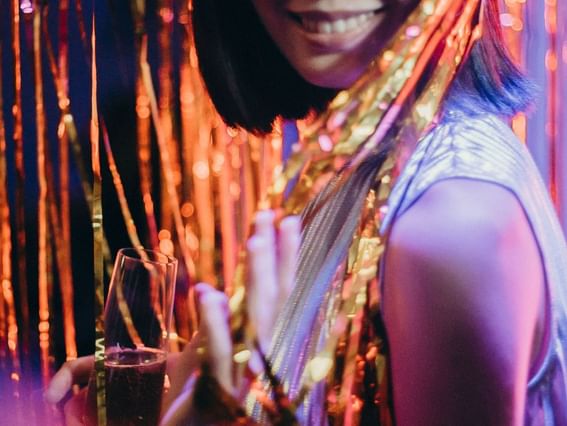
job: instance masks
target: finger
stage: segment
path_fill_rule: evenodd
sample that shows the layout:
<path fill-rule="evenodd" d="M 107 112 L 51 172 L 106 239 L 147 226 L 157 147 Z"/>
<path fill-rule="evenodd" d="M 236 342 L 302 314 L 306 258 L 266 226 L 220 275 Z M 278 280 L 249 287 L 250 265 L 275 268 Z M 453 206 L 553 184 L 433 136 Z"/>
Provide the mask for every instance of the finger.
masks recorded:
<path fill-rule="evenodd" d="M 279 257 L 278 270 L 279 294 L 279 301 L 278 305 L 280 309 L 288 298 L 295 284 L 295 275 L 297 267 L 298 254 L 301 238 L 301 220 L 299 216 L 289 216 L 281 220 L 278 244 Z"/>
<path fill-rule="evenodd" d="M 232 371 L 232 345 L 228 320 L 228 299 L 224 293 L 217 291 L 209 291 L 199 295 L 199 306 L 201 318 L 200 330 L 207 344 L 207 354 L 213 374 L 226 391 L 233 394 Z"/>
<path fill-rule="evenodd" d="M 191 376 L 187 381 L 186 384 L 181 392 L 174 400 L 170 406 L 166 411 L 160 422 L 160 426 L 165 426 L 186 425 L 190 423 L 192 407 L 192 400 L 195 377 Z"/>
<path fill-rule="evenodd" d="M 60 402 L 72 388 L 73 384 L 86 384 L 94 368 L 94 356 L 88 356 L 65 362 L 59 370 L 54 376 L 50 382 L 44 394 L 46 401 L 53 404 Z"/>
<path fill-rule="evenodd" d="M 276 237 L 274 224 L 275 216 L 275 212 L 272 210 L 261 210 L 256 213 L 254 218 L 255 228 L 255 235 L 265 237 L 269 244 L 274 244 Z"/>
<path fill-rule="evenodd" d="M 275 321 L 276 307 L 278 300 L 278 292 L 277 275 L 274 252 L 274 246 L 264 236 L 256 235 L 249 239 L 247 247 L 248 247 L 249 276 L 247 294 L 247 306 L 249 315 L 252 323 L 256 328 L 257 337 L 263 351 L 266 351 L 269 347 L 273 326 Z"/>
<path fill-rule="evenodd" d="M 197 332 L 192 338 L 181 353 L 169 354 L 167 361 L 167 373 L 170 380 L 170 388 L 164 399 L 163 406 L 166 410 L 172 403 L 174 398 L 181 393 L 186 381 L 200 366 L 200 361 L 199 349 L 203 344 L 202 333 Z M 198 301 L 200 296 L 206 293 L 215 291 L 211 285 L 204 283 L 197 283 L 194 288 Z"/>
<path fill-rule="evenodd" d="M 200 357 L 198 353 L 198 349 L 202 343 L 201 335 L 197 333 L 186 346 L 182 352 L 168 355 L 167 364 L 167 371 L 170 382 L 170 388 L 164 398 L 163 405 L 165 411 L 171 405 L 173 400 L 182 390 L 188 377 L 189 377 L 200 367 Z"/>
<path fill-rule="evenodd" d="M 86 399 L 86 388 L 85 388 L 66 403 L 63 410 L 65 419 L 65 426 L 84 426 L 83 417 L 85 409 Z"/>
<path fill-rule="evenodd" d="M 277 291 L 278 282 L 277 279 L 277 256 L 276 231 L 274 221 L 276 216 L 274 210 L 261 210 L 255 214 L 255 233 L 251 239 L 253 247 L 257 242 L 261 245 L 257 251 L 253 249 L 255 258 L 254 263 L 261 268 L 256 270 L 260 275 L 258 280 L 255 280 L 250 284 L 255 285 L 255 290 L 258 291 L 258 297 L 265 302 L 269 303 Z"/>

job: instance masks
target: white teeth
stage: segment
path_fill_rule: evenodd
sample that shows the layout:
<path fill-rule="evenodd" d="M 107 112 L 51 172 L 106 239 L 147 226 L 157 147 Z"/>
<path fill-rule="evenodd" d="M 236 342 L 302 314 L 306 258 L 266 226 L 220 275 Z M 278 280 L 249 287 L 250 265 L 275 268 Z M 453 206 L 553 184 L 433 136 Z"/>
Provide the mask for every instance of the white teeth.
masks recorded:
<path fill-rule="evenodd" d="M 316 25 L 317 32 L 325 34 L 331 34 L 333 31 L 333 26 L 331 22 L 321 22 Z"/>
<path fill-rule="evenodd" d="M 344 33 L 346 30 L 346 24 L 344 20 L 340 19 L 339 19 L 332 24 L 332 32 L 340 33 Z"/>
<path fill-rule="evenodd" d="M 358 22 L 358 24 L 362 24 L 366 22 L 371 19 L 374 14 L 371 12 L 357 16 Z"/>
<path fill-rule="evenodd" d="M 358 25 L 358 18 L 354 16 L 349 18 L 345 21 L 346 29 L 348 31 L 355 29 Z"/>
<path fill-rule="evenodd" d="M 303 28 L 310 32 L 324 34 L 328 34 L 343 33 L 354 30 L 354 29 L 370 20 L 375 14 L 371 12 L 367 12 L 362 14 L 350 17 L 346 19 L 340 19 L 329 21 L 312 20 L 304 18 L 301 21 Z"/>

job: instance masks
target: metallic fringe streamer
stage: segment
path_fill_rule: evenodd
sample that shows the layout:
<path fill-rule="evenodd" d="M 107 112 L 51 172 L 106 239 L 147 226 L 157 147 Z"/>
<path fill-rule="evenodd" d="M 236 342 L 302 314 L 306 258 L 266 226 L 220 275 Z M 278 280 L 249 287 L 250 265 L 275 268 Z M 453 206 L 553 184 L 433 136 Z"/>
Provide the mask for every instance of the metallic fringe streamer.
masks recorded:
<path fill-rule="evenodd" d="M 58 219 L 61 224 L 61 234 L 61 238 L 54 238 L 60 240 L 61 264 L 58 268 L 63 308 L 66 355 L 68 360 L 76 358 L 77 352 L 75 337 L 75 327 L 73 297 L 73 275 L 71 251 L 70 195 L 69 190 L 69 175 L 70 171 L 69 154 L 69 139 L 65 124 L 65 114 L 61 114 L 58 130 L 59 144 L 59 162 L 60 212 L 58 218 L 51 218 L 55 223 Z M 64 110 L 69 104 L 69 79 L 68 72 L 69 62 L 68 39 L 68 20 L 69 0 L 59 0 L 59 59 L 58 64 L 60 88 L 63 92 L 58 98 L 65 100 L 60 109 Z"/>
<path fill-rule="evenodd" d="M 63 78 L 56 84 L 57 94 L 62 112 L 58 129 L 58 134 L 60 145 L 60 185 L 60 199 L 57 198 L 56 186 L 54 174 L 54 168 L 49 149 L 46 149 L 46 163 L 47 201 L 50 230 L 50 235 L 58 237 L 50 239 L 55 249 L 55 262 L 57 269 L 62 303 L 64 335 L 66 356 L 68 360 L 77 358 L 77 350 L 75 338 L 75 328 L 73 296 L 72 267 L 71 263 L 69 193 L 68 182 L 69 178 L 68 149 L 68 140 L 64 122 L 66 109 L 69 102 Z M 42 34 L 46 34 L 48 11 L 46 4 L 42 9 Z M 48 56 L 52 55 L 50 43 L 46 41 L 46 48 Z M 59 48 L 64 51 L 67 49 L 62 44 Z M 66 215 L 62 214 L 66 208 Z M 61 152 L 66 148 L 66 153 Z"/>
<path fill-rule="evenodd" d="M 70 107 L 71 105 L 69 97 L 66 94 L 64 84 L 59 76 L 59 72 L 50 36 L 47 30 L 47 26 L 43 25 L 43 34 L 45 41 L 45 46 L 53 83 L 55 87 L 58 102 L 57 104 L 61 114 L 60 125 L 57 132 L 64 131 L 70 143 L 73 155 L 74 162 L 80 177 L 81 185 L 90 214 L 92 217 L 93 194 L 92 196 L 93 189 L 90 183 L 86 168 L 84 162 L 82 150 L 74 120 Z M 110 276 L 112 273 L 112 261 L 109 247 L 105 236 L 103 235 L 102 249 L 105 268 L 105 272 Z M 62 125 L 64 125 L 64 130 L 62 130 Z"/>
<path fill-rule="evenodd" d="M 194 119 L 198 116 L 199 106 L 202 102 L 203 94 L 199 91 L 198 72 L 194 58 L 194 53 L 192 41 L 192 33 L 188 5 L 186 1 L 180 2 L 179 22 L 182 27 L 181 37 L 180 82 L 179 92 L 181 127 L 181 157 L 182 165 L 181 169 L 183 182 L 182 189 L 182 200 L 181 211 L 184 222 L 185 233 L 183 237 L 186 241 L 192 256 L 197 259 L 199 248 L 198 226 L 195 213 L 198 206 L 194 197 L 194 189 L 192 184 L 193 146 L 198 139 L 199 131 L 199 120 Z M 179 334 L 188 340 L 195 330 L 197 316 L 195 308 L 193 291 L 189 288 L 189 292 L 177 292 L 176 315 Z M 187 281 L 191 283 L 197 280 L 197 276 L 189 276 Z"/>
<path fill-rule="evenodd" d="M 167 193 L 163 195 L 167 197 L 171 205 L 175 229 L 183 263 L 189 276 L 196 276 L 196 269 L 184 237 L 184 229 L 180 207 L 179 197 L 175 184 L 175 177 L 173 173 L 172 159 L 161 126 L 161 120 L 153 87 L 150 67 L 147 61 L 147 40 L 144 36 L 142 40 L 140 60 L 139 66 L 146 92 L 150 101 L 150 110 L 156 134 L 160 156 L 162 169 L 167 188 Z M 192 324 L 192 329 L 196 330 L 196 324 Z"/>
<path fill-rule="evenodd" d="M 107 130 L 103 122 L 101 128 L 102 130 L 104 147 L 107 158 L 109 169 L 113 179 L 114 186 L 116 190 L 122 214 L 124 218 L 127 231 L 132 246 L 136 248 L 143 248 L 135 223 L 130 210 L 122 182 L 114 157 L 110 143 Z"/>
<path fill-rule="evenodd" d="M 286 201 L 286 210 L 290 213 L 297 213 L 302 210 L 318 182 L 312 180 L 310 176 L 325 176 L 336 171 L 355 151 L 359 151 L 351 161 L 353 168 L 378 144 L 397 117 L 405 101 L 412 92 L 422 71 L 434 53 L 432 46 L 437 46 L 430 39 L 440 41 L 455 19 L 461 3 L 447 0 L 423 1 L 398 31 L 389 45 L 361 79 L 349 89 L 339 93 L 331 103 L 327 111 L 308 124 L 301 141 L 302 149 L 295 152 L 287 163 L 286 168 L 274 182 L 270 190 L 273 205 L 282 204 L 282 197 L 289 183 L 303 170 L 302 177 Z M 421 29 L 416 35 L 407 30 L 411 27 Z"/>
<path fill-rule="evenodd" d="M 558 50 L 557 29 L 558 9 L 557 0 L 545 0 L 545 27 L 548 34 L 548 49 L 545 56 L 545 66 L 548 72 L 547 103 L 547 108 L 548 114 L 546 126 L 546 134 L 549 140 L 550 178 L 549 189 L 556 208 L 559 208 L 558 189 L 558 183 L 557 179 L 558 175 L 557 165 L 558 141 L 558 120 L 557 112 L 559 108 L 558 89 Z"/>
<path fill-rule="evenodd" d="M 82 5 L 82 0 L 74 0 L 73 2 L 75 6 L 75 10 L 77 18 L 77 22 L 79 29 L 80 38 L 83 46 L 83 50 L 85 53 L 86 62 L 90 67 L 90 62 L 89 55 L 91 51 L 90 49 L 90 45 L 87 34 Z"/>
<path fill-rule="evenodd" d="M 22 102 L 21 50 L 20 37 L 20 10 L 18 0 L 11 0 L 11 22 L 12 50 L 14 65 L 13 71 L 14 85 L 14 101 L 12 106 L 14 151 L 16 176 L 15 193 L 15 226 L 16 242 L 15 253 L 17 264 L 17 276 L 21 317 L 22 344 L 23 352 L 28 353 L 30 340 L 29 336 L 30 322 L 27 282 L 26 241 L 25 218 L 25 196 L 24 192 L 25 184 L 23 141 Z"/>
<path fill-rule="evenodd" d="M 142 198 L 145 213 L 147 229 L 147 239 L 150 245 L 154 250 L 158 250 L 158 234 L 154 208 L 154 203 L 152 195 L 151 145 L 150 132 L 151 127 L 150 116 L 149 101 L 144 89 L 143 83 L 139 75 L 136 84 L 136 111 L 137 119 L 136 123 L 137 133 L 137 143 L 138 165 L 140 177 L 140 191 Z"/>
<path fill-rule="evenodd" d="M 555 118 L 557 125 L 557 133 L 556 137 L 557 143 L 557 166 L 556 164 L 557 174 L 556 178 L 558 183 L 557 199 L 560 217 L 564 226 L 563 229 L 567 232 L 567 185 L 564 183 L 567 182 L 567 120 L 564 119 L 567 115 L 567 104 L 564 99 L 567 99 L 567 3 L 563 1 L 556 4 L 557 31 L 556 36 L 557 40 L 556 51 L 557 66 L 555 71 L 557 76 L 557 83 L 555 95 L 557 100 L 557 108 Z"/>
<path fill-rule="evenodd" d="M 33 22 L 33 53 L 34 63 L 35 97 L 37 140 L 37 168 L 39 193 L 38 198 L 38 265 L 39 329 L 39 341 L 41 356 L 41 370 L 42 378 L 45 384 L 50 380 L 50 363 L 49 359 L 50 343 L 50 291 L 52 284 L 49 263 L 51 257 L 48 239 L 47 183 L 46 170 L 46 127 L 44 105 L 42 69 L 41 29 L 42 25 L 41 10 L 38 0 L 34 3 Z"/>
<path fill-rule="evenodd" d="M 19 399 L 21 374 L 18 338 L 18 327 L 13 287 L 12 262 L 12 236 L 10 224 L 10 210 L 8 194 L 6 148 L 6 141 L 3 114 L 3 97 L 2 88 L 0 83 L 0 296 L 0 363 L 3 363 L 8 354 L 10 379 L 13 384 L 12 395 Z M 0 82 L 2 81 L 2 71 L 0 67 Z M 0 57 L 2 52 L 2 47 L 0 43 Z"/>
<path fill-rule="evenodd" d="M 214 268 L 213 258 L 215 239 L 215 232 L 211 181 L 212 177 L 209 162 L 209 147 L 211 143 L 211 122 L 212 112 L 206 103 L 202 103 L 198 115 L 204 118 L 201 123 L 198 129 L 198 137 L 192 143 L 193 150 L 192 181 L 194 192 L 194 202 L 197 207 L 196 212 L 196 216 L 199 232 L 199 267 L 197 280 L 207 282 L 214 286 L 216 285 L 216 278 Z"/>
<path fill-rule="evenodd" d="M 214 111 L 201 83 L 192 36 L 190 0 L 160 0 L 158 12 L 161 24 L 157 38 L 160 49 L 158 72 L 159 101 L 155 99 L 149 68 L 146 61 L 145 0 L 131 0 L 135 18 L 140 66 L 137 77 L 136 103 L 140 184 L 148 231 L 145 242 L 168 253 L 174 250 L 182 256 L 191 281 L 206 280 L 232 295 L 236 290 L 232 280 L 242 281 L 242 270 L 238 269 L 238 258 L 250 230 L 253 212 L 269 205 L 266 192 L 274 173 L 281 177 L 271 189 L 273 205 L 278 206 L 283 196 L 282 175 L 286 186 L 302 166 L 313 167 L 312 159 L 320 155 L 329 159 L 319 171 L 333 171 L 333 159 L 340 160 L 355 151 L 348 141 L 366 139 L 377 129 L 372 123 L 397 116 L 397 110 L 383 110 L 371 102 L 384 86 L 393 87 L 401 100 L 405 90 L 380 75 L 387 75 L 393 61 L 406 62 L 406 71 L 418 68 L 427 61 L 409 60 L 407 43 L 397 45 L 375 65 L 377 85 L 365 93 L 360 85 L 336 100 L 329 115 L 319 119 L 334 128 L 342 128 L 337 144 L 328 153 L 329 141 L 310 131 L 320 123 L 306 120 L 307 137 L 302 140 L 304 157 L 292 159 L 285 171 L 281 172 L 281 133 L 260 139 L 239 130 L 225 128 Z M 102 233 L 102 212 L 100 205 L 100 180 L 91 186 L 70 108 L 67 27 L 69 0 L 59 1 L 59 36 L 56 59 L 46 26 L 37 20 L 40 13 L 39 0 L 34 3 L 24 0 L 21 9 L 28 18 L 34 16 L 33 26 L 25 28 L 32 34 L 36 93 L 35 103 L 38 134 L 37 155 L 40 192 L 38 203 L 39 247 L 40 339 L 43 379 L 47 377 L 50 343 L 54 330 L 50 328 L 51 246 L 55 247 L 54 258 L 60 280 L 66 354 L 68 359 L 76 356 L 70 240 L 72 236 L 69 217 L 69 148 L 78 170 L 93 220 L 96 279 L 102 281 L 102 272 L 98 271 L 101 252 L 104 256 L 107 272 L 111 270 L 110 251 Z M 14 90 L 12 108 L 15 175 L 14 186 L 15 202 L 11 212 L 5 189 L 5 147 L 0 139 L 0 265 L 2 289 L 0 301 L 0 363 L 19 358 L 11 350 L 28 352 L 30 315 L 28 310 L 24 186 L 25 181 L 22 118 L 22 88 L 20 40 L 20 6 L 17 0 L 10 0 Z M 560 167 L 557 159 L 561 149 L 561 107 L 557 93 L 562 84 L 561 71 L 567 62 L 567 49 L 561 45 L 564 35 L 558 15 L 561 6 L 557 0 L 544 0 L 548 51 L 546 55 L 549 154 L 545 157 L 550 171 L 552 193 L 557 201 Z M 47 160 L 43 92 L 46 83 L 41 78 L 41 53 L 44 48 L 47 55 L 61 115 L 59 126 L 59 185 L 54 181 L 55 171 Z M 505 0 L 508 9 L 502 20 L 513 56 L 522 64 L 527 22 L 523 15 L 529 7 L 524 0 Z M 132 244 L 136 246 L 142 243 L 132 219 L 104 128 L 103 138 L 107 151 L 108 163 Z M 197 319 L 190 293 L 177 295 L 176 317 L 180 335 L 188 339 L 195 329 Z M 176 72 L 172 57 L 175 22 L 181 26 L 182 53 L 179 66 L 180 86 L 177 94 L 170 85 Z M 74 0 L 79 33 L 89 63 L 96 33 L 90 43 L 86 32 L 81 0 Z M 363 100 L 355 105 L 363 125 L 355 128 L 338 111 L 352 99 Z M 151 118 L 156 128 L 162 172 L 152 176 Z M 152 191 L 163 183 L 161 210 L 163 220 L 158 228 Z M 526 116 L 518 115 L 512 125 L 521 139 L 526 139 Z M 293 208 L 301 208 L 303 196 L 312 190 L 300 182 L 305 191 L 292 193 Z M 174 96 L 180 98 L 180 124 L 174 121 Z M 90 148 L 98 150 L 98 132 L 94 121 Z M 423 99 L 419 105 L 426 113 L 437 100 Z M 18 366 L 11 364 L 14 384 L 19 380 Z M 93 103 L 96 99 L 96 69 L 93 69 Z M 443 1 L 447 11 L 462 2 Z M 439 35 L 432 31 L 418 36 L 428 40 Z M 103 294 L 98 286 L 97 300 L 102 310 Z M 97 351 L 103 350 L 100 331 L 97 335 Z M 15 302 L 20 312 L 19 323 L 15 322 Z M 435 29 L 447 25 L 448 21 L 436 23 Z M 17 287 L 18 300 L 14 300 L 13 285 Z M 13 272 L 10 264 L 11 256 L 15 259 Z M 10 234 L 14 237 L 14 247 L 10 246 Z M 179 139 L 175 134 L 178 124 L 180 128 Z M 9 228 L 10 213 L 14 229 Z"/>
<path fill-rule="evenodd" d="M 220 223 L 220 232 L 222 236 L 222 256 L 223 290 L 228 294 L 233 294 L 232 284 L 232 280 L 235 274 L 237 262 L 238 245 L 235 211 L 234 198 L 231 193 L 231 184 L 233 172 L 229 162 L 228 146 L 230 139 L 224 126 L 218 126 L 214 131 L 213 137 L 218 168 L 216 172 L 214 163 L 212 171 L 218 173 L 217 183 L 218 203 L 219 201 L 218 212 Z"/>
<path fill-rule="evenodd" d="M 524 19 L 525 9 L 525 0 L 505 0 L 506 12 L 500 14 L 500 20 L 507 46 L 513 58 L 517 64 L 523 67 L 525 64 L 525 59 L 523 49 L 523 39 L 525 35 L 525 24 Z M 520 140 L 525 143 L 526 141 L 526 130 L 527 122 L 525 113 L 519 113 L 512 121 L 512 128 Z"/>
<path fill-rule="evenodd" d="M 155 250 L 159 250 L 158 229 L 155 213 L 152 193 L 153 181 L 151 162 L 152 155 L 151 140 L 151 115 L 149 99 L 145 89 L 141 73 L 137 67 L 136 80 L 136 117 L 138 164 L 140 179 L 140 189 L 145 212 L 149 245 Z M 134 19 L 136 36 L 136 49 L 138 63 L 140 60 L 141 39 L 145 31 L 144 27 L 145 3 L 137 1 L 131 1 L 131 8 Z"/>
<path fill-rule="evenodd" d="M 91 46 L 91 61 L 91 117 L 90 134 L 93 180 L 92 218 L 93 236 L 93 253 L 95 300 L 95 366 L 97 413 L 97 421 L 99 426 L 106 426 L 106 420 L 105 358 L 104 323 L 104 284 L 102 243 L 103 237 L 102 184 L 100 157 L 99 124 L 98 120 L 97 95 L 96 41 L 95 7 L 93 3 Z"/>
<path fill-rule="evenodd" d="M 174 126 L 172 109 L 174 92 L 172 82 L 173 73 L 172 62 L 171 41 L 173 34 L 173 0 L 159 0 L 157 10 L 159 21 L 158 37 L 159 53 L 158 78 L 158 91 L 159 95 L 158 106 L 162 136 L 166 144 L 169 156 L 171 160 L 173 183 L 178 193 L 181 182 L 181 174 L 179 160 L 179 151 L 175 136 L 173 132 Z M 161 229 L 167 231 L 171 236 L 172 226 L 174 220 L 172 208 L 167 196 L 161 198 Z M 168 255 L 172 254 L 173 248 L 170 238 L 163 238 L 162 251 Z M 167 179 L 164 175 L 161 180 L 163 194 L 167 194 Z"/>

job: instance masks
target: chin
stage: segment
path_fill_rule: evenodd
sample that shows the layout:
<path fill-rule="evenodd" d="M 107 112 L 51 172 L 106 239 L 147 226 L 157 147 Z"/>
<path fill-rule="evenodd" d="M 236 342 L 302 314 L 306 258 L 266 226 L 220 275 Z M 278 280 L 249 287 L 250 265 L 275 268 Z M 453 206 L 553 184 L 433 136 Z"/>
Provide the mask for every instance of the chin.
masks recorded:
<path fill-rule="evenodd" d="M 364 71 L 364 66 L 355 70 L 341 69 L 337 66 L 327 67 L 322 67 L 312 66 L 310 67 L 300 67 L 296 68 L 300 75 L 308 82 L 319 87 L 331 89 L 344 89 L 350 87 Z"/>
<path fill-rule="evenodd" d="M 374 56 L 374 50 L 369 54 L 370 49 L 361 51 L 359 49 L 349 52 L 315 53 L 310 49 L 300 46 L 292 51 L 283 52 L 291 66 L 308 82 L 319 87 L 330 89 L 344 89 L 350 87 L 364 72 Z"/>
<path fill-rule="evenodd" d="M 337 76 L 328 74 L 323 76 L 319 75 L 313 76 L 303 76 L 305 80 L 314 85 L 323 88 L 340 90 L 345 89 L 351 86 L 356 80 L 356 78 L 347 79 L 342 76 Z"/>

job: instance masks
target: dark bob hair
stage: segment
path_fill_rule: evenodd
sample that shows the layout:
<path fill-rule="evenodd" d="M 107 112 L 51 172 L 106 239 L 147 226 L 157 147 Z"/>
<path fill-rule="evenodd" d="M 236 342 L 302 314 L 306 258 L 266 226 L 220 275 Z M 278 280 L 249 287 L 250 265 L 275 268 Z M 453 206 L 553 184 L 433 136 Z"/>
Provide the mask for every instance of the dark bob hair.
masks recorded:
<path fill-rule="evenodd" d="M 193 0 L 193 27 L 198 58 L 203 79 L 215 106 L 228 125 L 241 127 L 256 134 L 270 132 L 275 118 L 295 119 L 302 118 L 310 112 L 323 110 L 337 91 L 316 86 L 304 80 L 292 67 L 280 52 L 263 26 L 250 0 Z M 533 88 L 511 59 L 504 45 L 499 21 L 498 0 L 482 0 L 485 25 L 482 38 L 473 48 L 470 56 L 461 69 L 446 100 L 471 113 L 490 112 L 506 117 L 510 117 L 528 107 L 532 98 Z"/>

